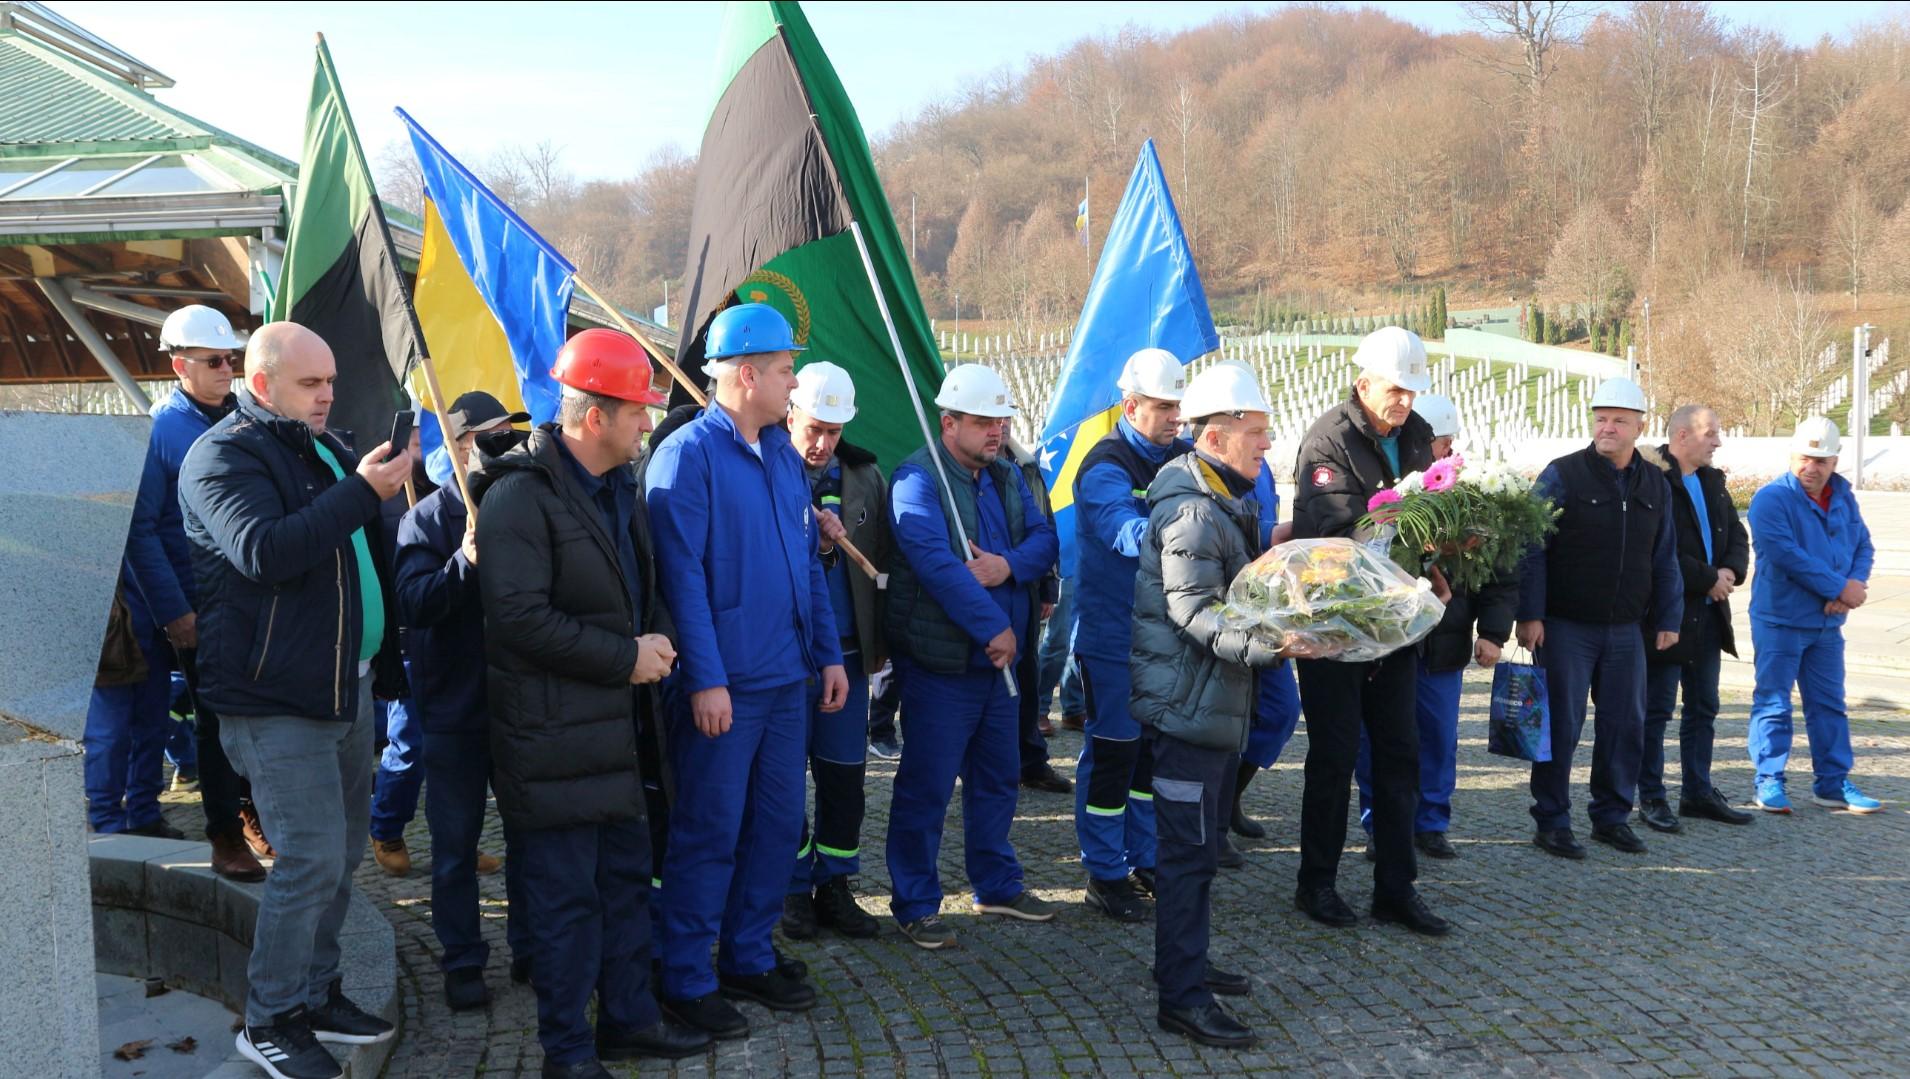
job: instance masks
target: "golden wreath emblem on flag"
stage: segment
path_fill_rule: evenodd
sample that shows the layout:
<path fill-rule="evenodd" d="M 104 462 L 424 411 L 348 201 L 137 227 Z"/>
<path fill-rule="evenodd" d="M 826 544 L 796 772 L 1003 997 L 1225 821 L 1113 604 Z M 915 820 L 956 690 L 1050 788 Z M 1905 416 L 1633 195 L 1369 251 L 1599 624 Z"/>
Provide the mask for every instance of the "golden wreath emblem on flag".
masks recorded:
<path fill-rule="evenodd" d="M 738 297 L 746 302 L 767 303 L 788 315 L 793 313 L 793 328 L 795 343 L 807 346 L 811 331 L 811 315 L 809 303 L 801 290 L 791 278 L 784 274 L 768 269 L 757 269 L 745 278 L 735 291 Z M 780 297 L 785 303 L 774 302 Z M 781 293 L 779 297 L 769 290 Z"/>

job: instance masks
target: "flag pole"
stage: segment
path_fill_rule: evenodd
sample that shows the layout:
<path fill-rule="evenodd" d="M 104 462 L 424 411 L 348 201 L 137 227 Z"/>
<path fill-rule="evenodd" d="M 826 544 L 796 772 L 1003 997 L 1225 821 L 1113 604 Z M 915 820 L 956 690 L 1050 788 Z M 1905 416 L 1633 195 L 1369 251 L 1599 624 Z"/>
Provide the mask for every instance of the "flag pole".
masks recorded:
<path fill-rule="evenodd" d="M 932 448 L 929 457 L 934 466 L 949 507 L 950 517 L 964 552 L 969 550 L 971 543 L 955 506 L 951 483 L 939 452 L 933 451 L 936 437 L 930 426 L 915 382 L 859 223 L 852 220 L 850 226 L 880 313 L 884 321 L 895 357 L 902 372 L 911 402 L 927 444 Z M 1019 697 L 1013 673 L 1005 667 L 1001 669 L 1010 698 Z"/>
<path fill-rule="evenodd" d="M 453 433 L 446 404 L 432 359 L 427 351 L 420 349 L 419 365 L 425 379 L 433 413 L 436 417 L 447 454 L 451 461 L 455 481 L 460 495 L 464 502 L 471 525 L 475 526 L 478 511 L 470 494 L 466 461 L 458 450 L 456 438 Z"/>
<path fill-rule="evenodd" d="M 708 407 L 708 398 L 701 388 L 694 384 L 666 353 L 652 342 L 627 319 L 617 307 L 602 296 L 583 277 L 573 275 L 574 284 L 606 311 L 622 330 L 634 338 L 648 352 L 653 355 L 700 406 Z"/>

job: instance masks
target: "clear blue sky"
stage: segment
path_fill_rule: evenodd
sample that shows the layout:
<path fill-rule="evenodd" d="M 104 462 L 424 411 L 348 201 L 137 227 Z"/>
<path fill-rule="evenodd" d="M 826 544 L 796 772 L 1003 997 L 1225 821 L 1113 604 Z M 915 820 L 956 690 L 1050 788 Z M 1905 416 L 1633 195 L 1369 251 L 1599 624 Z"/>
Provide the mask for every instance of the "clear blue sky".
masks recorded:
<path fill-rule="evenodd" d="M 479 162 L 502 145 L 551 139 L 575 173 L 590 179 L 631 176 L 656 149 L 672 144 L 694 153 L 701 138 L 719 10 L 715 3 L 600 4 L 380 3 L 139 3 L 51 0 L 53 9 L 177 80 L 178 86 L 159 95 L 174 107 L 296 159 L 310 80 L 312 33 L 326 33 L 364 143 L 371 152 L 401 135 L 390 108 L 402 104 L 455 154 Z M 1167 33 L 1205 22 L 1220 13 L 1275 5 L 1181 0 L 1171 3 L 878 3 L 813 0 L 804 7 L 872 135 L 989 73 L 1061 50 L 1080 36 L 1111 33 L 1130 24 Z M 1778 3 L 1723 2 L 1712 7 L 1734 24 L 1768 26 L 1801 43 L 1835 33 L 1904 5 L 1878 2 Z M 1379 2 L 1366 4 L 1434 30 L 1457 30 L 1468 25 L 1458 3 Z"/>

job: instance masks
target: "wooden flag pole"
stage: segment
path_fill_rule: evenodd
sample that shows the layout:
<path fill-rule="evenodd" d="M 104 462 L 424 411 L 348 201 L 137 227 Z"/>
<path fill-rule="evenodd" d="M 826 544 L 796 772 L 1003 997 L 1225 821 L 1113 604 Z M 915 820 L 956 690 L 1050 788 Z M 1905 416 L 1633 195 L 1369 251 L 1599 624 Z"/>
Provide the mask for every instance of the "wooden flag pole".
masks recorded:
<path fill-rule="evenodd" d="M 691 381 L 666 353 L 652 342 L 627 319 L 617 307 L 602 296 L 585 279 L 573 275 L 573 283 L 581 289 L 596 303 L 605 310 L 621 329 L 635 339 L 648 352 L 655 357 L 700 406 L 708 407 L 709 399 L 702 389 Z"/>
<path fill-rule="evenodd" d="M 459 451 L 453 434 L 446 403 L 433 363 L 428 353 L 420 351 L 420 365 L 425 377 L 427 390 L 431 398 L 432 409 L 438 420 L 447 453 L 451 460 L 456 484 L 466 507 L 470 525 L 475 528 L 478 510 L 471 497 L 464 457 Z"/>
<path fill-rule="evenodd" d="M 835 541 L 835 545 L 849 555 L 864 572 L 871 579 L 877 583 L 878 588 L 886 588 L 887 575 L 880 573 L 870 560 L 848 540 L 846 535 Z"/>

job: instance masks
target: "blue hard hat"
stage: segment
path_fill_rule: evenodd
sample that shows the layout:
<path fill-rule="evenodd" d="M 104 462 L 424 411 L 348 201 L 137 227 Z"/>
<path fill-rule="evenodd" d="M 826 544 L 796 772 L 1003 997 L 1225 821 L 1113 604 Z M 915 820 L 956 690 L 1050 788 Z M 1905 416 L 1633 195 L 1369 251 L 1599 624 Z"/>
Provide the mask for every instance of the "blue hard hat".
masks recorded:
<path fill-rule="evenodd" d="M 777 309 L 765 303 L 747 303 L 730 307 L 718 313 L 710 323 L 706 337 L 705 358 L 712 361 L 740 356 L 784 351 L 801 352 L 806 347 L 797 344 L 788 321 Z"/>

